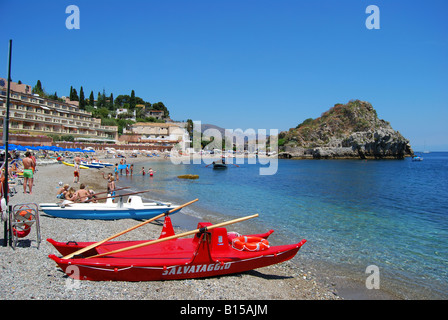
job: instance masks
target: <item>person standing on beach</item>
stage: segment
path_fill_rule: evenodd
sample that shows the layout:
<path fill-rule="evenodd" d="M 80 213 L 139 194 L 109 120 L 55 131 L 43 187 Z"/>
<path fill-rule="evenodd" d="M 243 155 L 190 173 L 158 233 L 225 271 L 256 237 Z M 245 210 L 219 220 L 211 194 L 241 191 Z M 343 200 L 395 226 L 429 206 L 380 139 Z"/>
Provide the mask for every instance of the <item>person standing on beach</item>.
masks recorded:
<path fill-rule="evenodd" d="M 119 170 L 121 176 L 122 174 L 122 173 L 124 162 L 123 157 L 120 161 L 120 165 L 119 167 L 120 169 Z"/>
<path fill-rule="evenodd" d="M 113 176 L 111 176 L 108 183 L 108 196 L 112 197 L 112 201 L 114 202 L 114 197 L 116 193 L 115 190 L 115 184 L 114 180 L 115 180 Z"/>
<path fill-rule="evenodd" d="M 33 175 L 35 164 L 32 158 L 31 159 L 31 154 L 28 150 L 25 154 L 26 157 L 22 160 L 23 166 L 24 168 L 23 173 L 24 181 L 23 183 L 24 193 L 26 193 L 26 187 L 28 184 L 29 190 L 29 194 L 32 194 L 32 189 L 34 180 Z"/>
<path fill-rule="evenodd" d="M 74 176 L 73 183 L 78 183 L 79 181 L 79 169 L 80 171 L 79 163 L 77 160 L 74 165 Z"/>
<path fill-rule="evenodd" d="M 37 161 L 34 155 L 34 153 L 30 153 L 30 156 L 33 161 L 33 167 L 32 165 L 33 175 L 36 171 Z"/>
<path fill-rule="evenodd" d="M 119 180 L 119 176 L 118 163 L 116 163 L 115 166 L 114 171 L 115 175 L 115 179 L 118 181 Z"/>

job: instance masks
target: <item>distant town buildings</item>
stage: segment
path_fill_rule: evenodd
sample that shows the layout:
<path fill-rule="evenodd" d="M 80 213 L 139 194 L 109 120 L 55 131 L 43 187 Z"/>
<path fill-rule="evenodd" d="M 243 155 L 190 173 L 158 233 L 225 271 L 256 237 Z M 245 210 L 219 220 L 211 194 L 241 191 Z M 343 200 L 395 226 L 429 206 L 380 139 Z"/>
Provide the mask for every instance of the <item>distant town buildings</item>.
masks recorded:
<path fill-rule="evenodd" d="M 180 150 L 185 150 L 185 143 L 189 142 L 189 134 L 185 129 L 183 123 L 163 123 L 143 122 L 139 122 L 130 126 L 130 128 L 123 130 L 123 134 L 120 138 L 121 142 L 126 139 L 132 139 L 134 143 L 145 143 L 151 146 L 163 146 L 171 148 L 177 145 Z"/>

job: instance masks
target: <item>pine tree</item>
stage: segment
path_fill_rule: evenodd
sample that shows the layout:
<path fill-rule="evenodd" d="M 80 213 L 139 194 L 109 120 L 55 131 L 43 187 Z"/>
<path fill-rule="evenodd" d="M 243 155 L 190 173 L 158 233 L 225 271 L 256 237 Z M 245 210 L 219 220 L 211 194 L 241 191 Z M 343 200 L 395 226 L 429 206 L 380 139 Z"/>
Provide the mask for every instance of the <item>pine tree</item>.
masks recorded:
<path fill-rule="evenodd" d="M 94 94 L 92 90 L 89 97 L 89 102 L 90 106 L 92 106 L 93 108 L 94 104 Z"/>
<path fill-rule="evenodd" d="M 38 80 L 36 85 L 35 86 L 34 88 L 33 86 L 32 92 L 33 94 L 37 94 L 41 96 L 45 95 L 44 94 L 44 93 L 41 82 L 42 81 Z"/>
<path fill-rule="evenodd" d="M 72 101 L 73 101 L 73 88 L 71 85 L 70 90 L 69 100 Z"/>
<path fill-rule="evenodd" d="M 134 110 L 136 105 L 135 93 L 134 90 L 132 90 L 130 100 L 129 102 L 130 106 L 130 110 Z"/>
<path fill-rule="evenodd" d="M 113 93 L 110 94 L 109 103 L 109 108 L 110 110 L 114 110 L 114 100 Z"/>
<path fill-rule="evenodd" d="M 79 101 L 79 99 L 76 89 L 73 88 L 72 95 L 73 97 L 69 100 L 74 101 Z"/>
<path fill-rule="evenodd" d="M 85 100 L 83 89 L 82 85 L 80 89 L 79 101 L 79 105 L 80 109 L 83 109 L 84 111 L 86 103 Z"/>

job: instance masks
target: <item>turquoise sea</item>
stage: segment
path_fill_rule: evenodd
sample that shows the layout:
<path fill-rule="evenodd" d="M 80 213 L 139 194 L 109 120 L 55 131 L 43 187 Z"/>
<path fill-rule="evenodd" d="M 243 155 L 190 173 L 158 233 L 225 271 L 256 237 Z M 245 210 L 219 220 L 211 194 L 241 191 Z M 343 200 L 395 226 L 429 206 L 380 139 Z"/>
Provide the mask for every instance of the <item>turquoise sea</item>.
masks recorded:
<path fill-rule="evenodd" d="M 328 271 L 328 278 L 342 276 L 353 279 L 362 284 L 368 276 L 365 269 L 370 265 L 376 265 L 380 272 L 381 288 L 402 298 L 448 299 L 448 153 L 442 152 L 423 154 L 423 161 L 414 162 L 409 158 L 401 160 L 279 160 L 277 173 L 273 175 L 260 175 L 259 170 L 262 165 L 245 163 L 222 170 L 215 170 L 204 164 L 173 164 L 169 161 L 152 161 L 136 164 L 133 177 L 121 176 L 119 185 L 129 185 L 136 190 L 153 190 L 144 197 L 181 204 L 199 197 L 197 203 L 182 211 L 197 218 L 219 222 L 259 212 L 259 217 L 234 226 L 229 226 L 228 230 L 257 232 L 274 229 L 275 233 L 270 240 L 275 244 L 298 242 L 304 238 L 308 240 L 295 259 L 299 264 L 312 263 Z M 156 171 L 154 177 L 138 175 L 143 165 L 147 171 L 150 166 Z M 200 178 L 196 180 L 177 179 L 180 174 L 197 174 Z"/>

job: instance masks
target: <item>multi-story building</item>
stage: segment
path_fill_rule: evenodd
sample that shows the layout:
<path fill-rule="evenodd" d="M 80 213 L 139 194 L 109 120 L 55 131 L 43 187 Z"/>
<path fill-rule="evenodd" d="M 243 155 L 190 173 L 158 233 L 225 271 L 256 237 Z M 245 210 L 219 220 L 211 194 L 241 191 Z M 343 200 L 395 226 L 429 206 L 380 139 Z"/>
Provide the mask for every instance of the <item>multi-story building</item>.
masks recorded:
<path fill-rule="evenodd" d="M 132 136 L 135 140 L 136 143 L 144 143 L 150 146 L 163 146 L 171 148 L 177 146 L 181 150 L 185 150 L 185 146 L 189 141 L 189 136 L 182 124 L 170 123 L 139 122 L 131 125 L 129 129 L 123 129 L 124 136 L 123 134 L 119 139 L 126 139 L 126 135 Z"/>
<path fill-rule="evenodd" d="M 29 85 L 10 82 L 10 119 L 9 124 L 10 132 L 26 133 L 65 135 L 71 135 L 77 138 L 90 138 L 99 141 L 114 140 L 118 139 L 118 126 L 105 126 L 101 125 L 101 119 L 92 118 L 92 113 L 79 109 L 77 101 L 71 101 L 63 97 L 64 102 L 44 98 L 32 93 L 32 89 Z M 3 119 L 6 113 L 7 80 L 0 77 L 0 115 Z"/>

